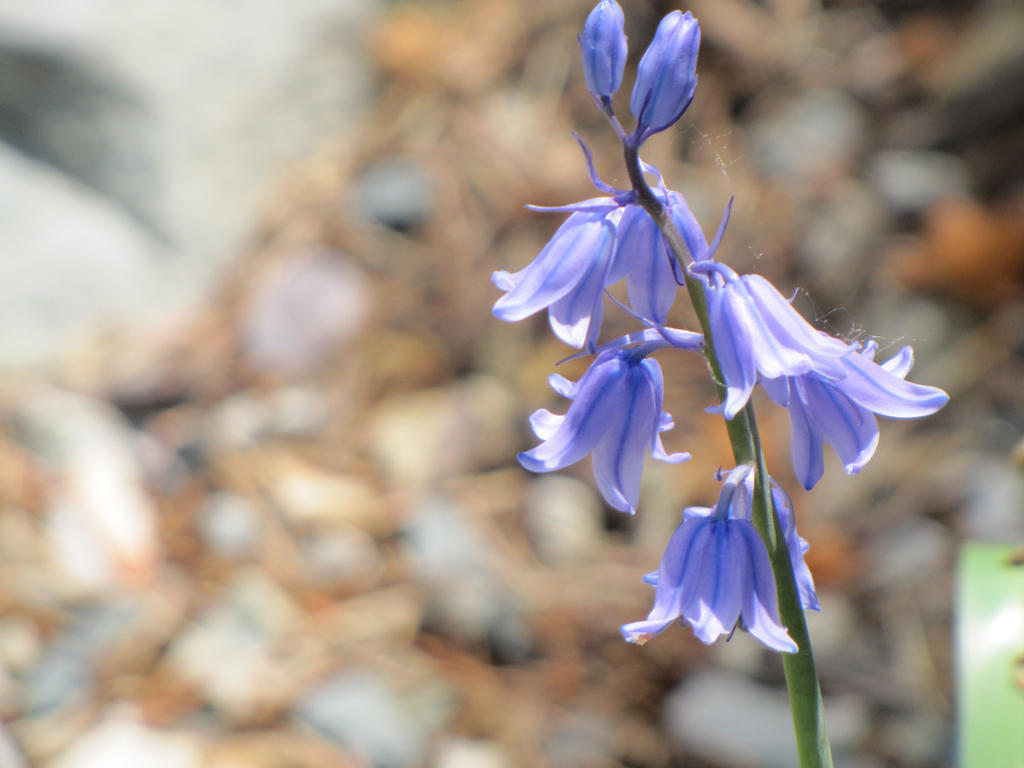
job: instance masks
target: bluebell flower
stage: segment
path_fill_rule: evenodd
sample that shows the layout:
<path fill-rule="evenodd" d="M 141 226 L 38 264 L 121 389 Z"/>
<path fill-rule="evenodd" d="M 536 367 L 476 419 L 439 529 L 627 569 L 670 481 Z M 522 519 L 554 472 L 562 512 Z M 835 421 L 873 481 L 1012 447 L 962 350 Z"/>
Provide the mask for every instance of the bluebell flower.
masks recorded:
<path fill-rule="evenodd" d="M 823 475 L 823 445 L 827 443 L 833 446 L 847 473 L 856 474 L 872 457 L 878 444 L 879 432 L 876 415 L 898 418 L 915 418 L 935 413 L 949 400 L 946 393 L 935 387 L 916 384 L 903 380 L 913 365 L 913 352 L 909 346 L 881 365 L 873 361 L 877 347 L 872 341 L 862 349 L 840 359 L 841 376 L 827 376 L 815 371 L 761 382 L 769 394 L 777 403 L 788 408 L 792 427 L 791 451 L 795 473 L 806 489 L 812 488 Z"/>
<path fill-rule="evenodd" d="M 621 214 L 619 206 L 614 201 L 609 204 L 595 203 L 592 207 L 578 210 L 572 213 L 533 262 L 519 272 L 495 271 L 492 276 L 492 282 L 507 293 L 494 304 L 493 313 L 502 320 L 518 321 L 547 308 L 552 329 L 559 338 L 575 347 L 593 347 L 599 335 L 603 311 L 603 292 L 610 276 L 616 231 L 615 224 Z"/>
<path fill-rule="evenodd" d="M 718 409 L 730 420 L 745 406 L 759 377 L 769 379 L 813 372 L 841 379 L 848 371 L 841 361 L 853 353 L 853 347 L 814 329 L 765 278 L 754 274 L 740 276 L 728 267 L 710 259 L 692 263 L 691 271 L 707 276 L 706 291 L 712 340 L 727 391 L 725 400 Z"/>
<path fill-rule="evenodd" d="M 683 521 L 671 538 L 656 573 L 646 579 L 656 587 L 654 607 L 645 620 L 626 624 L 620 630 L 627 641 L 642 644 L 674 623 L 685 619 L 702 642 L 709 644 L 724 635 L 729 636 L 739 624 L 768 647 L 781 652 L 795 652 L 799 650 L 779 618 L 775 581 L 767 551 L 760 536 L 749 519 L 750 509 L 734 499 L 738 487 L 744 485 L 752 470 L 749 465 L 740 465 L 727 475 L 715 509 L 692 507 L 685 510 Z"/>
<path fill-rule="evenodd" d="M 804 559 L 804 555 L 809 549 L 809 543 L 799 535 L 796 529 L 792 502 L 784 490 L 773 478 L 769 477 L 769 485 L 775 509 L 778 516 L 789 554 L 792 568 L 802 605 L 805 609 L 820 610 L 812 575 Z M 742 486 L 737 492 L 737 500 L 733 502 L 741 509 L 752 510 L 755 475 L 751 472 Z"/>
<path fill-rule="evenodd" d="M 621 85 L 627 54 L 627 41 L 624 31 L 624 16 L 621 8 L 615 0 L 600 0 L 588 16 L 583 32 L 578 38 L 582 54 L 584 73 L 588 88 L 595 100 L 603 106 L 610 104 L 611 97 Z"/>
<path fill-rule="evenodd" d="M 531 415 L 530 424 L 542 444 L 518 456 L 521 465 L 533 472 L 550 472 L 569 466 L 592 453 L 595 480 L 604 499 L 614 508 L 632 514 L 637 506 L 644 458 L 649 453 L 658 460 L 675 463 L 690 459 L 689 453 L 666 454 L 659 434 L 674 427 L 671 415 L 662 411 L 663 385 L 662 371 L 657 361 L 646 356 L 652 349 L 672 344 L 663 337 L 655 341 L 657 331 L 650 329 L 641 337 L 651 340 L 634 348 L 620 348 L 616 343 L 600 352 L 582 378 L 575 384 L 556 374 L 550 377 L 549 382 L 555 391 L 573 401 L 565 415 L 556 415 L 543 408 Z M 699 335 L 691 334 L 694 339 L 689 346 L 699 346 Z"/>
<path fill-rule="evenodd" d="M 630 103 L 632 113 L 638 122 L 630 141 L 637 147 L 651 135 L 669 127 L 679 119 L 692 100 L 697 82 L 696 65 L 700 41 L 700 32 L 697 20 L 688 12 L 674 11 L 663 18 L 656 31 L 654 38 L 640 60 Z"/>

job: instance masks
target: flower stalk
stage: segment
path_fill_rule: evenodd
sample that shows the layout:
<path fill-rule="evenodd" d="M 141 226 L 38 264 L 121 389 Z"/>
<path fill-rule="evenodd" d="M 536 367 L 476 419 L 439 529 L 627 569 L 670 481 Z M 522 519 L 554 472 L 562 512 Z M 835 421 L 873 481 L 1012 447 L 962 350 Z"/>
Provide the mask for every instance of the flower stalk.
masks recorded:
<path fill-rule="evenodd" d="M 782 655 L 801 768 L 832 768 L 833 762 L 825 726 L 823 701 L 805 617 L 792 568 L 790 555 L 772 499 L 765 459 L 752 402 L 748 402 L 741 412 L 725 423 L 736 464 L 754 464 L 755 474 L 752 522 L 766 544 L 775 577 L 781 619 L 799 648 L 796 653 Z M 678 263 L 685 264 L 689 255 L 682 237 L 665 208 L 651 190 L 642 172 L 637 148 L 627 143 L 623 146 L 628 175 L 636 192 L 638 202 L 654 220 Z M 704 337 L 703 354 L 721 402 L 726 399 L 726 388 L 714 349 L 704 285 L 687 269 L 683 269 L 684 281 Z"/>

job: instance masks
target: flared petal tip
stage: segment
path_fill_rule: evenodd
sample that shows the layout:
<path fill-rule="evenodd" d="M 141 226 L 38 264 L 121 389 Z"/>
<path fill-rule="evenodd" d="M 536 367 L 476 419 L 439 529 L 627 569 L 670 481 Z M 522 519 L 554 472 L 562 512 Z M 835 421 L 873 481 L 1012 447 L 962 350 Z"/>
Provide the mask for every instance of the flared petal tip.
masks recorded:
<path fill-rule="evenodd" d="M 624 639 L 628 642 L 643 646 L 653 637 L 659 634 L 676 620 L 673 618 L 666 621 L 657 621 L 645 620 L 622 625 L 620 631 Z"/>

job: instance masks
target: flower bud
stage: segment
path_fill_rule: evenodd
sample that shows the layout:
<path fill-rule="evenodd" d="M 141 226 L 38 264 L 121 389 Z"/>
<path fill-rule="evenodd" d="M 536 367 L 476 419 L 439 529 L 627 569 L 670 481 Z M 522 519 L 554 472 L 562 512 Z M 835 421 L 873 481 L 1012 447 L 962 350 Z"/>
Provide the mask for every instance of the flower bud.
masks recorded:
<path fill-rule="evenodd" d="M 631 109 L 638 122 L 632 139 L 639 144 L 650 135 L 668 128 L 678 120 L 690 103 L 697 83 L 696 64 L 700 41 L 700 32 L 697 20 L 688 12 L 674 11 L 663 18 L 656 31 L 654 39 L 639 62 L 637 77 L 631 97 Z"/>
<path fill-rule="evenodd" d="M 615 0 L 600 0 L 588 17 L 582 34 L 578 38 L 582 53 L 583 67 L 588 88 L 598 103 L 607 103 L 621 85 L 627 53 L 627 41 L 624 32 L 624 18 L 623 11 Z"/>

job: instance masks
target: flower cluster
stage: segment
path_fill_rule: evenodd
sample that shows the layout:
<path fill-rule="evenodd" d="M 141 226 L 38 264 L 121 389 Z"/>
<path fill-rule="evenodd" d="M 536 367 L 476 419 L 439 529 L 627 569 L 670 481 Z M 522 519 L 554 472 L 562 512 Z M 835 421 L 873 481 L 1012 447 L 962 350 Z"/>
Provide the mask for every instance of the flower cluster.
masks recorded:
<path fill-rule="evenodd" d="M 536 258 L 519 272 L 495 271 L 491 281 L 505 293 L 493 306 L 496 317 L 516 322 L 546 309 L 556 337 L 595 359 L 578 383 L 553 374 L 551 388 L 572 402 L 563 416 L 538 409 L 529 420 L 540 444 L 518 456 L 523 467 L 535 472 L 557 471 L 591 455 L 596 483 L 608 505 L 632 515 L 638 507 L 643 465 L 647 455 L 672 464 L 687 460 L 689 453 L 666 453 L 660 438 L 674 423 L 663 409 L 663 372 L 651 353 L 671 349 L 704 350 L 726 391 L 722 402 L 712 410 L 731 420 L 748 408 L 754 387 L 759 383 L 776 403 L 788 409 L 792 426 L 792 459 L 796 478 L 809 490 L 823 475 L 823 445 L 832 445 L 848 473 L 858 472 L 874 454 L 879 433 L 876 415 L 908 419 L 934 413 L 949 399 L 942 390 L 905 381 L 914 359 L 908 346 L 882 365 L 874 362 L 875 344 L 853 345 L 815 329 L 767 279 L 755 274 L 740 275 L 715 257 L 729 218 L 731 200 L 710 243 L 680 193 L 667 188 L 659 171 L 637 156 L 646 139 L 678 122 L 694 97 L 700 32 L 697 20 L 676 10 L 664 18 L 639 62 L 630 101 L 635 127 L 627 134 L 616 117 L 611 100 L 623 82 L 628 48 L 622 10 L 614 0 L 600 0 L 589 16 L 579 40 L 587 86 L 597 105 L 609 117 L 625 148 L 635 188 L 618 190 L 598 178 L 589 149 L 580 141 L 590 178 L 602 196 L 544 210 L 570 214 Z M 756 470 L 743 463 L 726 476 L 716 508 L 688 507 L 652 581 L 656 587 L 655 606 L 646 620 L 623 626 L 625 638 L 640 643 L 676 621 L 689 622 L 698 638 L 709 643 L 741 626 L 770 648 L 788 653 L 798 649 L 779 618 L 775 581 L 766 546 L 751 520 Z M 791 502 L 776 482 L 766 477 L 771 503 L 790 554 L 794 578 L 804 608 L 817 609 L 813 580 L 802 557 L 808 544 L 797 535 Z M 644 330 L 599 344 L 608 288 L 625 279 L 629 306 L 612 300 L 645 326 Z M 683 284 L 703 293 L 707 313 L 700 319 L 707 337 L 665 325 L 679 288 Z"/>

